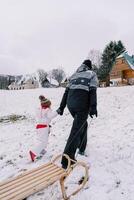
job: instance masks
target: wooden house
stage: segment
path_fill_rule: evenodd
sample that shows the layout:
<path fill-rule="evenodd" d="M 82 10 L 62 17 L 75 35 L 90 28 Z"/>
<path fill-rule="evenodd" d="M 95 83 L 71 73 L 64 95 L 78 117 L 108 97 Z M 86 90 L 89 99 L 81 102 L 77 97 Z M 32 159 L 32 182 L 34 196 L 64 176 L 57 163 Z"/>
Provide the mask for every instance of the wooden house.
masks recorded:
<path fill-rule="evenodd" d="M 110 73 L 110 82 L 114 84 L 112 85 L 134 85 L 134 55 L 130 56 L 126 53 L 124 53 L 122 54 L 116 58 L 115 64 L 114 64 L 112 69 Z"/>

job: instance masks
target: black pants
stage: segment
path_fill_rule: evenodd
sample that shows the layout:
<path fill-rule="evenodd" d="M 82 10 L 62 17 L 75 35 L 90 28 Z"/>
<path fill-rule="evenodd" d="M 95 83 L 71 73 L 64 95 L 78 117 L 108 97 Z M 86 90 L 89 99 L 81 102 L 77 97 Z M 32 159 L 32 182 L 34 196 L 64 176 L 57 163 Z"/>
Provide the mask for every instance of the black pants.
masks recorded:
<path fill-rule="evenodd" d="M 74 119 L 70 135 L 68 139 L 64 150 L 64 154 L 67 154 L 71 159 L 75 160 L 75 154 L 78 147 L 80 151 L 85 151 L 85 150 L 87 143 L 87 132 L 88 122 L 87 124 L 88 112 L 86 111 L 78 111 L 75 109 L 73 109 L 69 108 L 69 110 Z M 65 157 L 63 157 L 61 162 L 63 167 L 66 168 L 66 167 L 68 163 Z"/>

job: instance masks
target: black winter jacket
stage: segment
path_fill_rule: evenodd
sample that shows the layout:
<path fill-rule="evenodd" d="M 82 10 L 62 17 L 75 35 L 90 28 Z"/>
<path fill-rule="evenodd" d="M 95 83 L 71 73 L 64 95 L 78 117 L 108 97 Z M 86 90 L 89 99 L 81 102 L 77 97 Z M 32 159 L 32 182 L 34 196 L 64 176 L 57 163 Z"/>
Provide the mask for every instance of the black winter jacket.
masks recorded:
<path fill-rule="evenodd" d="M 97 95 L 96 88 L 91 88 L 89 92 L 85 91 L 81 89 L 72 89 L 66 88 L 66 89 L 63 96 L 60 106 L 60 109 L 63 111 L 67 104 L 68 108 L 71 108 L 76 109 L 80 111 L 89 111 L 91 109 L 96 109 L 97 111 Z"/>
<path fill-rule="evenodd" d="M 71 108 L 80 111 L 88 111 L 92 109 L 97 110 L 97 83 L 98 79 L 97 78 L 96 73 L 86 69 L 86 65 L 81 65 L 75 73 L 70 77 L 69 82 L 65 91 L 60 105 L 60 109 L 63 111 L 66 106 L 67 105 L 70 110 Z"/>

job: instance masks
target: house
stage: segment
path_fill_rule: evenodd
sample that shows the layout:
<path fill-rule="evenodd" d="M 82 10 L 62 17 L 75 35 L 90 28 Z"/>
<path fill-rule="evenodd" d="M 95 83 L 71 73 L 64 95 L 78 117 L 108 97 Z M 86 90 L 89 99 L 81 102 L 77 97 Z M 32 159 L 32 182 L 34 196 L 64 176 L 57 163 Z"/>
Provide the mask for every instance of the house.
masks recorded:
<path fill-rule="evenodd" d="M 117 57 L 114 65 L 113 66 L 113 67 L 110 73 L 110 83 L 112 83 L 114 85 L 134 85 L 134 55 L 130 56 L 126 53 L 124 51 L 124 53 Z"/>
<path fill-rule="evenodd" d="M 13 82 L 8 86 L 9 90 L 16 90 L 27 89 L 31 89 L 38 88 L 39 86 L 39 84 L 37 78 L 33 75 L 27 75 L 23 76 L 19 79 L 21 80 L 17 80 Z"/>
<path fill-rule="evenodd" d="M 10 75 L 0 74 L 0 89 L 9 89 L 8 86 L 13 82 L 15 82 L 15 80 L 19 80 L 22 76 L 23 75 L 16 75 L 18 76 L 14 75 Z"/>

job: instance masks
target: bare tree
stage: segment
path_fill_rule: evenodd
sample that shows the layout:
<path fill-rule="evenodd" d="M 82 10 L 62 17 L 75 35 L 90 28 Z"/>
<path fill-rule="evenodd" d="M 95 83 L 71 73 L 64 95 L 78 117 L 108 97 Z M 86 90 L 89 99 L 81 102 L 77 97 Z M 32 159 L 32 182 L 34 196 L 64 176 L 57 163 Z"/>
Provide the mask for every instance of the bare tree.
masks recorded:
<path fill-rule="evenodd" d="M 60 85 L 65 76 L 65 72 L 64 71 L 62 68 L 56 68 L 58 69 L 53 69 L 52 72 L 52 78 L 56 80 L 58 83 L 60 87 Z"/>
<path fill-rule="evenodd" d="M 101 66 L 101 61 L 102 53 L 98 50 L 93 49 L 91 50 L 90 50 L 88 54 L 88 58 L 91 60 L 93 65 L 98 68 Z"/>
<path fill-rule="evenodd" d="M 47 72 L 46 72 L 42 69 L 38 69 L 37 71 L 39 78 L 39 80 L 41 84 L 41 86 L 43 86 L 45 81 L 47 80 L 47 74 L 48 76 Z"/>

